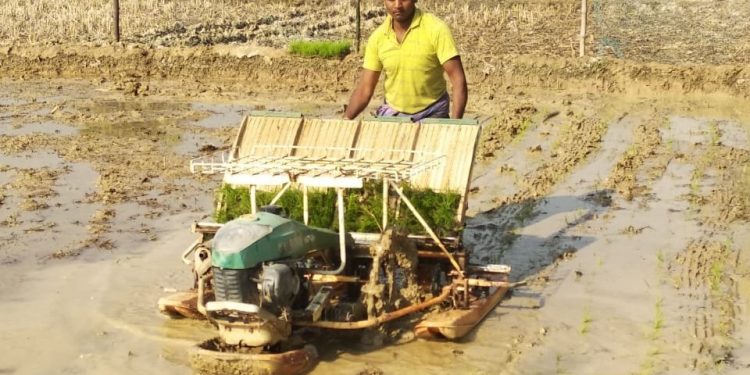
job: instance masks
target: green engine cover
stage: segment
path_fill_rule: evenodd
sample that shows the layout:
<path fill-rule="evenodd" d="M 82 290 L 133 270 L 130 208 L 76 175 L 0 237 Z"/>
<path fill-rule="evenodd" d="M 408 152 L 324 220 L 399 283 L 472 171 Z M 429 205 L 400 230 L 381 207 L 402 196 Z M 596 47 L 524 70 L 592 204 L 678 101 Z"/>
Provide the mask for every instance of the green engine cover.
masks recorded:
<path fill-rule="evenodd" d="M 265 212 L 260 212 L 254 215 L 247 215 L 231 221 L 222 226 L 217 232 L 213 240 L 212 266 L 228 269 L 246 269 L 255 267 L 264 262 L 302 257 L 310 251 L 316 249 L 339 248 L 339 237 L 337 232 L 307 226 L 302 223 L 273 214 Z"/>

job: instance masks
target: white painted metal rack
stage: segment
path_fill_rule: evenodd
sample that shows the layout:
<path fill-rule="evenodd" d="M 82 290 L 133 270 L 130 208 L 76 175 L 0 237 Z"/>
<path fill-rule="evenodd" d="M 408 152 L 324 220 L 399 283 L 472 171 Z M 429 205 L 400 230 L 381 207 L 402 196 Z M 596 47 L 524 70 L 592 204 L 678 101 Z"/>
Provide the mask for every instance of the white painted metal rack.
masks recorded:
<path fill-rule="evenodd" d="M 441 167 L 445 160 L 445 155 L 434 153 L 409 150 L 384 150 L 330 147 L 313 147 L 278 145 L 255 145 L 249 155 L 234 160 L 225 154 L 194 159 L 190 162 L 190 172 L 208 174 L 225 173 L 225 183 L 241 185 L 278 185 L 291 182 L 316 181 L 314 185 L 322 187 L 355 187 L 349 185 L 353 179 L 360 179 L 388 180 L 396 182 L 408 182 L 415 177 L 431 169 Z"/>

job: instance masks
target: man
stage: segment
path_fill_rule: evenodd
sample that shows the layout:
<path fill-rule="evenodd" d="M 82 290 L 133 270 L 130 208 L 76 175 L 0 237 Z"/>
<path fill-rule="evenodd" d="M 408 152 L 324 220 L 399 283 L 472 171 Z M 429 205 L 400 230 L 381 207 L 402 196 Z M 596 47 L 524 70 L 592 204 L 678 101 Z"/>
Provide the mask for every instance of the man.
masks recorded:
<path fill-rule="evenodd" d="M 353 119 L 366 108 L 376 88 L 381 72 L 385 71 L 385 103 L 379 107 L 376 113 L 379 116 L 408 116 L 415 122 L 427 117 L 462 118 L 467 100 L 467 86 L 463 66 L 453 38 L 449 29 L 443 21 L 432 15 L 416 8 L 415 4 L 418 0 L 384 0 L 388 15 L 384 23 L 375 30 L 368 40 L 365 52 L 362 72 L 357 86 L 350 99 L 343 117 Z M 451 82 L 453 104 L 451 108 L 444 77 L 444 71 Z"/>

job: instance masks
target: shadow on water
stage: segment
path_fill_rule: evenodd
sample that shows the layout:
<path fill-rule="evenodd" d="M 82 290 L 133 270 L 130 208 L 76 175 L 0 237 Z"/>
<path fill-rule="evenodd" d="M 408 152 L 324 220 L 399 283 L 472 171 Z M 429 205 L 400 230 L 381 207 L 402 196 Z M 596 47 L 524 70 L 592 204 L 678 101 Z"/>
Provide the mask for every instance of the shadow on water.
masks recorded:
<path fill-rule="evenodd" d="M 481 213 L 469 219 L 464 232 L 464 244 L 472 253 L 472 263 L 478 264 L 497 263 L 509 264 L 513 268 L 512 279 L 521 280 L 533 275 L 553 263 L 559 258 L 567 256 L 593 243 L 594 238 L 575 234 L 574 229 L 585 224 L 607 209 L 611 202 L 609 190 L 596 190 L 579 196 L 553 196 L 504 205 Z M 438 350 L 448 350 L 449 345 L 460 345 L 458 351 L 473 350 L 483 350 L 488 344 L 486 335 L 481 332 L 483 323 L 457 342 L 443 341 L 426 341 L 409 339 L 409 333 L 421 317 L 419 313 L 389 324 L 385 332 L 395 328 L 402 336 L 363 330 L 348 332 L 322 332 L 313 342 L 318 349 L 322 362 L 330 363 L 345 358 L 371 359 L 378 351 L 384 350 L 396 354 L 408 356 Z M 495 309 L 487 315 L 486 320 L 497 321 L 514 311 L 540 308 L 544 302 L 539 294 L 526 290 L 517 290 L 502 303 L 503 309 Z M 381 334 L 380 341 L 372 342 L 377 334 Z"/>
<path fill-rule="evenodd" d="M 590 220 L 606 210 L 611 203 L 611 190 L 593 190 L 580 196 L 551 196 L 508 204 L 488 210 L 468 219 L 463 234 L 463 243 L 470 252 L 470 262 L 474 264 L 501 263 L 512 266 L 511 279 L 517 281 L 531 276 L 553 263 L 556 259 L 570 255 L 594 242 L 593 238 L 576 234 L 576 228 L 584 225 Z"/>

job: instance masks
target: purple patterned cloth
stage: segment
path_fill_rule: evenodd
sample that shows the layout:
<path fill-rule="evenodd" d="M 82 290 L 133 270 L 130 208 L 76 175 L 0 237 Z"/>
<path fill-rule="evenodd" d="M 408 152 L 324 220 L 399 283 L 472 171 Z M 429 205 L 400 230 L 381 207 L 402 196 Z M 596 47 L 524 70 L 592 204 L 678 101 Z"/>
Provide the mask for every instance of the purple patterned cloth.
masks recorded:
<path fill-rule="evenodd" d="M 449 113 L 450 99 L 448 93 L 443 94 L 437 101 L 430 105 L 425 109 L 417 113 L 409 114 L 396 111 L 386 103 L 382 104 L 376 111 L 376 117 L 382 117 L 394 116 L 399 117 L 410 117 L 412 122 L 417 122 L 427 118 L 449 118 Z"/>

